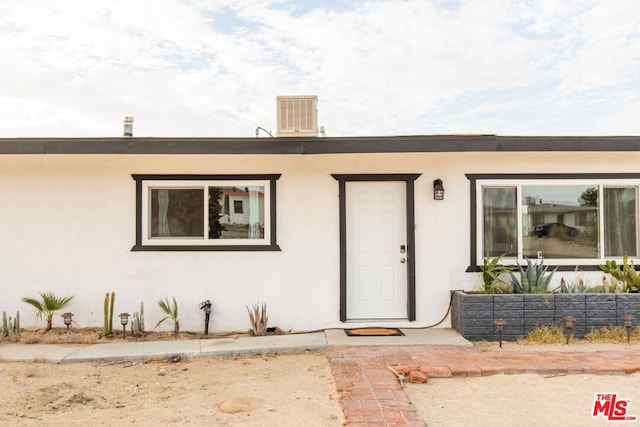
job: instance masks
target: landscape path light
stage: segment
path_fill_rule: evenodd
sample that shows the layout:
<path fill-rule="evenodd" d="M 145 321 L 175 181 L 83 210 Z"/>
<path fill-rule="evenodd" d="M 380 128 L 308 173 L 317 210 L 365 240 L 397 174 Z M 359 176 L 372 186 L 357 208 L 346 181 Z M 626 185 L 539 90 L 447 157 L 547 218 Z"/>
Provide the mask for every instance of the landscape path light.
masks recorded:
<path fill-rule="evenodd" d="M 576 319 L 574 316 L 566 316 L 562 319 L 566 322 L 565 323 L 564 327 L 566 339 L 566 345 L 570 344 L 569 343 L 570 337 L 572 335 L 573 331 L 574 324 Z"/>
<path fill-rule="evenodd" d="M 502 348 L 502 336 L 504 328 L 504 327 L 507 323 L 508 322 L 504 319 L 500 318 L 499 319 L 495 319 L 493 322 L 494 327 L 495 326 L 498 333 L 499 339 L 499 347 Z"/>
<path fill-rule="evenodd" d="M 123 327 L 123 339 L 125 338 L 126 334 L 126 326 L 128 323 L 128 319 L 130 316 L 130 314 L 128 313 L 120 313 L 119 315 L 121 323 L 121 324 Z"/>
<path fill-rule="evenodd" d="M 73 313 L 67 312 L 65 314 L 64 312 L 61 316 L 63 319 L 65 325 L 66 325 L 67 329 L 68 331 L 72 322 L 72 318 L 74 315 Z"/>
<path fill-rule="evenodd" d="M 631 329 L 633 325 L 633 321 L 634 319 L 633 315 L 629 314 L 626 314 L 622 316 L 622 318 L 627 335 L 627 343 L 630 344 L 631 333 Z"/>

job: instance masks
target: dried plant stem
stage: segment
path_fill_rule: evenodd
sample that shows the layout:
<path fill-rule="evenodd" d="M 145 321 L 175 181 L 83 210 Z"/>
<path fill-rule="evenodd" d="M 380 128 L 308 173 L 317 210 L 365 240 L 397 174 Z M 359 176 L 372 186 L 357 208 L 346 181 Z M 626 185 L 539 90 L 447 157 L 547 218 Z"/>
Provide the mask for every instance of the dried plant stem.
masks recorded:
<path fill-rule="evenodd" d="M 249 315 L 251 326 L 250 332 L 252 336 L 262 336 L 266 334 L 268 320 L 267 307 L 266 303 L 261 304 L 257 303 L 250 308 L 247 305 L 247 310 Z"/>

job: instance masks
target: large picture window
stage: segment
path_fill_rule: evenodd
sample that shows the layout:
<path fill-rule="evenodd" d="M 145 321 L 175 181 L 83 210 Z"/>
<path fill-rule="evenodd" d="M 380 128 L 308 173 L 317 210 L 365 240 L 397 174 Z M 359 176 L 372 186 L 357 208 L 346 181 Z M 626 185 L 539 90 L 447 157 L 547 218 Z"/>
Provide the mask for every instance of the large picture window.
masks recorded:
<path fill-rule="evenodd" d="M 279 250 L 275 238 L 275 184 L 280 175 L 133 175 L 137 185 L 137 225 L 135 250 Z"/>
<path fill-rule="evenodd" d="M 640 189 L 640 174 L 521 175 L 517 174 L 502 175 L 470 174 L 472 211 L 472 235 L 471 266 L 480 265 L 483 258 L 505 255 L 506 259 L 521 261 L 527 258 L 543 257 L 558 265 L 597 265 L 607 259 L 618 259 L 627 255 L 633 258 L 638 257 L 638 193 Z"/>

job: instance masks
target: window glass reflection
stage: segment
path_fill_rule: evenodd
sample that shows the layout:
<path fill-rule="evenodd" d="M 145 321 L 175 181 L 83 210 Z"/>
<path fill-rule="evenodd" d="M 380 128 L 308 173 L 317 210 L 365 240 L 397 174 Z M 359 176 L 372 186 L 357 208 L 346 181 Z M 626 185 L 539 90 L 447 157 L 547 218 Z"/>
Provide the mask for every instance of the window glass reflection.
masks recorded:
<path fill-rule="evenodd" d="M 566 185 L 540 186 L 522 186 L 522 222 L 523 256 L 536 258 L 540 252 L 546 258 L 598 258 L 598 211 L 599 201 L 598 188 L 594 186 L 576 185 Z"/>

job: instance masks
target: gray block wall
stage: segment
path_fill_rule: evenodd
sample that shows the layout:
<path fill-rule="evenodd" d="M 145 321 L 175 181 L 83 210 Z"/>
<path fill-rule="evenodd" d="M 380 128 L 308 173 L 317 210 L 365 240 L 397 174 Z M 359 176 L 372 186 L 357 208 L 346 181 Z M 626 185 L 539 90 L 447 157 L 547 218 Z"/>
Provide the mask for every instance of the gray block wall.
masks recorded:
<path fill-rule="evenodd" d="M 634 318 L 634 326 L 640 322 L 640 294 L 498 294 L 494 295 L 476 294 L 469 294 L 457 291 L 452 298 L 451 319 L 452 327 L 467 339 L 474 341 L 498 341 L 498 334 L 492 322 L 496 319 L 504 319 L 508 323 L 504 326 L 503 341 L 513 341 L 524 336 L 537 326 L 556 324 L 564 326 L 564 316 L 575 316 L 573 332 L 575 337 L 580 338 L 593 329 L 623 324 L 622 315 L 631 314 Z"/>

